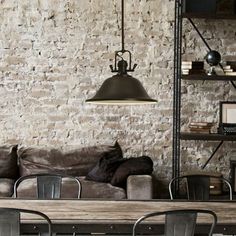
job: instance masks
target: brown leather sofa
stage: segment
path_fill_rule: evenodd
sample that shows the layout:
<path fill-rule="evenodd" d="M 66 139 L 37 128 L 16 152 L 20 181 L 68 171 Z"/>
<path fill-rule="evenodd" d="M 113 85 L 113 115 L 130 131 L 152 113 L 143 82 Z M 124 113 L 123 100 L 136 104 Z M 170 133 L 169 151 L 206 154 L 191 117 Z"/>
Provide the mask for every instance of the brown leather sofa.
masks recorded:
<path fill-rule="evenodd" d="M 0 197 L 11 197 L 13 193 L 13 188 L 15 180 L 22 176 L 31 174 L 48 173 L 64 174 L 78 177 L 82 185 L 82 191 L 81 198 L 123 199 L 152 199 L 152 179 L 151 175 L 128 175 L 126 181 L 126 186 L 114 186 L 109 182 L 101 182 L 87 179 L 86 177 L 91 170 L 96 166 L 104 155 L 105 154 L 109 153 L 109 155 L 118 155 L 121 147 L 105 145 L 98 145 L 70 150 L 56 149 L 36 148 L 22 147 L 18 149 L 17 146 L 6 146 L 0 147 Z M 18 191 L 18 196 L 30 198 L 36 196 L 36 181 L 29 180 L 20 184 Z M 62 188 L 62 197 L 69 198 L 74 197 L 73 186 L 67 185 L 65 184 Z"/>

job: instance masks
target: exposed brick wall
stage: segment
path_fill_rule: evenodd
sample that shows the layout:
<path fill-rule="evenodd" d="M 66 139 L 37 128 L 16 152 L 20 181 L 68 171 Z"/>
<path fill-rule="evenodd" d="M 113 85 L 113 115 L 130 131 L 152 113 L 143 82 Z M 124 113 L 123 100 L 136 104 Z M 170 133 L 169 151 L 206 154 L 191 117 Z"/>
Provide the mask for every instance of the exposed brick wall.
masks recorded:
<path fill-rule="evenodd" d="M 106 78 L 112 76 L 108 65 L 113 63 L 114 51 L 120 48 L 120 0 L 0 0 L 0 92 L 1 98 L 0 131 L 0 138 L 1 144 L 17 143 L 29 146 L 34 145 L 59 147 L 70 146 L 81 146 L 99 144 L 109 144 L 118 139 L 124 151 L 126 156 L 148 155 L 152 157 L 155 165 L 155 175 L 158 180 L 157 189 L 163 180 L 167 181 L 171 177 L 172 137 L 173 51 L 174 1 L 162 0 L 134 0 L 126 1 L 126 17 L 125 21 L 126 37 L 126 46 L 133 54 L 133 60 L 138 66 L 133 76 L 139 79 L 152 97 L 158 100 L 157 105 L 131 107 L 127 106 L 98 106 L 85 104 L 85 99 L 90 98 Z M 229 83 L 211 82 L 183 82 L 183 125 L 185 126 L 192 120 L 218 121 L 218 100 L 235 99 L 235 92 Z M 235 23 L 231 21 L 209 21 L 199 20 L 201 24 L 200 29 L 215 47 L 224 55 L 235 55 Z M 212 151 L 214 143 L 191 142 L 183 142 L 183 161 L 187 169 L 199 166 L 205 161 Z M 204 55 L 204 46 L 190 26 L 184 21 L 186 35 L 183 40 L 184 48 L 187 58 L 201 59 Z M 208 169 L 221 171 L 228 176 L 229 158 L 233 152 L 225 154 L 229 147 L 236 146 L 225 144 L 214 160 L 209 165 Z"/>

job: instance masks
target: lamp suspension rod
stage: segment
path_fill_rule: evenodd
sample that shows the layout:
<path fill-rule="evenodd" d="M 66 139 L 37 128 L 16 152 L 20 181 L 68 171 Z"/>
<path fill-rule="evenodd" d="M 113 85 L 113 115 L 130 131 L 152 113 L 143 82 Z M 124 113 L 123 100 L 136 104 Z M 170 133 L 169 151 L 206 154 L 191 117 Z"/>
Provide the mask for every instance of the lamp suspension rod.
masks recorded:
<path fill-rule="evenodd" d="M 121 0 L 121 10 L 122 14 L 121 19 L 121 27 L 122 33 L 121 31 L 122 35 L 121 34 L 122 41 L 121 39 L 122 47 L 122 52 L 124 52 L 125 51 L 124 46 L 124 0 Z"/>

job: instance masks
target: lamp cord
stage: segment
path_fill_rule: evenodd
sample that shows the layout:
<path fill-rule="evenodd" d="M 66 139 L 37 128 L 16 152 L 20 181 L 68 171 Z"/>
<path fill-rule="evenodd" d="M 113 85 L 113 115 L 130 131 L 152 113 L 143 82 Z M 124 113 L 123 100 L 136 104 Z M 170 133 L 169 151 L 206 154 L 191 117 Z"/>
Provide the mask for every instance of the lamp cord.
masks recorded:
<path fill-rule="evenodd" d="M 121 40 L 122 48 L 122 52 L 125 52 L 124 45 L 124 0 L 121 0 L 121 10 L 122 14 L 121 19 L 121 31 L 122 29 L 121 36 Z"/>

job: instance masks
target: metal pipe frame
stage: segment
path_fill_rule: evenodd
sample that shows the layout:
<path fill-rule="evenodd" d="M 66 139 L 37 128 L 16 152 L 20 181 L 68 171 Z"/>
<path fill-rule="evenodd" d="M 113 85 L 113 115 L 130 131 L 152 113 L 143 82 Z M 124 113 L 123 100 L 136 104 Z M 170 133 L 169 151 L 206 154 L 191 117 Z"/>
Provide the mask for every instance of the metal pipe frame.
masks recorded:
<path fill-rule="evenodd" d="M 181 100 L 181 66 L 182 44 L 182 0 L 175 0 L 175 12 L 174 35 L 174 71 L 173 104 L 173 141 L 172 146 L 173 144 L 172 155 L 172 178 L 178 177 L 180 174 L 180 122 Z M 178 194 L 179 188 L 179 184 L 177 181 L 174 187 L 174 195 Z"/>
<path fill-rule="evenodd" d="M 133 224 L 109 224 L 104 223 L 94 224 L 75 224 L 69 223 L 67 224 L 64 223 L 60 224 L 53 224 L 52 231 L 58 235 L 68 236 L 75 235 L 105 235 L 107 236 L 112 235 L 118 235 L 122 236 L 127 235 L 127 236 L 132 234 L 132 230 Z M 150 236 L 163 234 L 164 230 L 164 224 L 154 224 L 148 223 L 146 224 L 142 224 L 139 229 L 140 234 L 144 235 L 148 235 Z M 22 223 L 21 226 L 21 235 L 38 235 L 39 232 L 46 232 L 46 224 L 32 224 Z M 236 224 L 217 224 L 213 233 L 217 233 L 229 235 L 236 234 Z M 209 230 L 209 224 L 200 224 L 196 226 L 196 232 L 200 234 L 206 232 L 206 230 Z"/>

